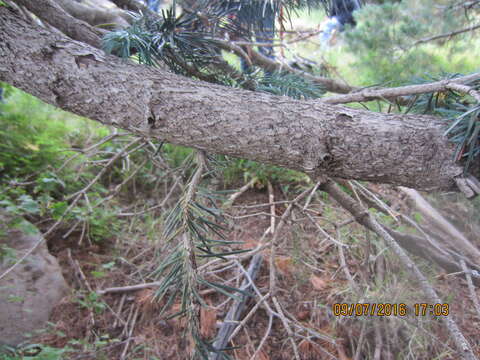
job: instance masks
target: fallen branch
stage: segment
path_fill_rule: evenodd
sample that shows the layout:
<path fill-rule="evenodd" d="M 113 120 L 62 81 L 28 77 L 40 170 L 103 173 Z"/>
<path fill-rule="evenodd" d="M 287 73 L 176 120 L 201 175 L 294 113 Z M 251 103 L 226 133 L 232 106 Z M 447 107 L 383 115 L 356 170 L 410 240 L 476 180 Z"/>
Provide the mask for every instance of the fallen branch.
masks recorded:
<path fill-rule="evenodd" d="M 157 287 L 157 286 L 161 285 L 162 281 L 155 281 L 157 282 L 146 283 L 128 286 L 118 287 L 113 287 L 100 290 L 97 290 L 96 293 L 100 295 L 104 295 L 110 293 L 123 293 L 135 291 L 147 288 Z"/>
<path fill-rule="evenodd" d="M 226 348 L 232 334 L 237 326 L 242 315 L 249 297 L 245 295 L 241 295 L 241 300 L 235 300 L 227 314 L 224 321 L 221 326 L 215 341 L 212 347 L 219 351 L 210 353 L 210 360 L 217 360 L 222 358 L 222 354 L 221 351 Z M 255 280 L 263 260 L 263 255 L 259 253 L 253 257 L 248 269 L 245 279 L 244 279 L 240 288 L 245 293 L 252 293 L 252 284 Z"/>

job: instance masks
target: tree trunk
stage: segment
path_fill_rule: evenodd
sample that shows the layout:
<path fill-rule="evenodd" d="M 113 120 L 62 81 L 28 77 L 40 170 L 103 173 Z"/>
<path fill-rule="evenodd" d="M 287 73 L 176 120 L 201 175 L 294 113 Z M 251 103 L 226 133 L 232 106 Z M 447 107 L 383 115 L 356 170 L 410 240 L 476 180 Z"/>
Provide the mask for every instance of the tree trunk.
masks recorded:
<path fill-rule="evenodd" d="M 394 184 L 424 190 L 450 190 L 455 188 L 455 177 L 461 175 L 462 170 L 453 160 L 454 147 L 442 134 L 446 122 L 433 116 L 385 114 L 325 104 L 319 101 L 299 101 L 288 98 L 205 83 L 107 55 L 100 50 L 26 21 L 11 7 L 0 5 L 0 79 L 65 110 L 148 137 L 155 137 L 171 143 L 193 147 L 215 153 L 244 158 L 306 172 L 314 177 L 326 176 Z"/>

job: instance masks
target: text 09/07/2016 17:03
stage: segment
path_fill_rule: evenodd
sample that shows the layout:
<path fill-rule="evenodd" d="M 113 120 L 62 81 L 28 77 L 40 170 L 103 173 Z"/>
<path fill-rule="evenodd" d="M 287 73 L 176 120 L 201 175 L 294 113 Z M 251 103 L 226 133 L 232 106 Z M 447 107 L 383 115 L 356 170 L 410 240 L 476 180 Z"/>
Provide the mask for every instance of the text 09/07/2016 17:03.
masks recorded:
<path fill-rule="evenodd" d="M 334 303 L 332 306 L 333 315 L 338 316 L 406 316 L 410 315 L 419 316 L 449 316 L 449 304 L 445 303 L 432 304 L 426 303 L 416 303 L 410 306 L 404 303 Z"/>

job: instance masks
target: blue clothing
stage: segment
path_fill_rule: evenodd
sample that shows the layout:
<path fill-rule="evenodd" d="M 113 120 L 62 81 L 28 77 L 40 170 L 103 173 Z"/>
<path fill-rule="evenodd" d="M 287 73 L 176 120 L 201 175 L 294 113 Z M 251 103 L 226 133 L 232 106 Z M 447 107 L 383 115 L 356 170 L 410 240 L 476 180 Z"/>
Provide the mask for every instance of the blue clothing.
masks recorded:
<path fill-rule="evenodd" d="M 325 45 L 329 43 L 332 37 L 335 30 L 340 30 L 342 26 L 339 21 L 336 17 L 331 17 L 333 18 L 329 18 L 326 22 L 322 24 L 323 26 L 322 31 L 320 35 L 321 42 L 324 46 Z"/>
<path fill-rule="evenodd" d="M 159 9 L 160 4 L 160 0 L 147 0 L 147 7 L 154 12 L 157 13 Z"/>

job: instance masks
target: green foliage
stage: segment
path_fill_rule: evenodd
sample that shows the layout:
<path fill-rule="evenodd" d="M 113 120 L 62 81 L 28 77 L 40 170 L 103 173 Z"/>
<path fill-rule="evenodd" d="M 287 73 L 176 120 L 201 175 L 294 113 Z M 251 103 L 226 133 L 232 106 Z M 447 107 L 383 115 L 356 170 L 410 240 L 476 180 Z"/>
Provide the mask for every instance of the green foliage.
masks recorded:
<path fill-rule="evenodd" d="M 296 171 L 283 168 L 277 166 L 260 163 L 254 161 L 243 159 L 237 159 L 223 158 L 227 160 L 224 164 L 222 171 L 224 178 L 225 184 L 232 184 L 238 179 L 243 178 L 244 183 L 248 183 L 250 180 L 255 179 L 260 183 L 264 185 L 269 181 L 282 184 L 303 182 L 309 179 L 307 175 Z"/>
<path fill-rule="evenodd" d="M 203 25 L 199 18 L 194 14 L 183 13 L 177 17 L 175 3 L 170 9 L 162 11 L 162 17 L 157 19 L 146 16 L 138 16 L 132 26 L 126 29 L 109 33 L 104 37 L 104 47 L 105 51 L 127 58 L 135 54 L 139 62 L 158 67 L 162 61 L 174 72 L 185 75 L 199 74 L 218 57 L 218 52 L 211 34 Z M 226 16 L 225 9 L 222 13 L 216 14 L 214 26 L 222 27 Z M 212 82 L 221 82 L 212 74 Z M 209 16 L 208 11 L 212 6 L 205 8 L 205 16 Z"/>
<path fill-rule="evenodd" d="M 326 92 L 317 85 L 300 76 L 289 73 L 274 73 L 271 75 L 266 75 L 259 81 L 259 85 L 256 87 L 257 91 L 262 91 L 271 93 L 275 95 L 281 95 L 290 97 L 296 99 L 313 99 L 321 97 Z"/>
<path fill-rule="evenodd" d="M 406 110 L 421 113 L 427 113 L 436 115 L 446 119 L 446 127 L 445 134 L 456 146 L 455 159 L 464 163 L 464 171 L 467 172 L 473 161 L 480 153 L 480 145 L 479 141 L 480 129 L 480 105 L 476 103 L 476 100 L 469 96 L 452 90 L 423 94 L 416 97 L 412 97 L 412 105 Z M 427 78 L 417 78 L 412 81 L 418 84 L 441 80 L 438 78 L 429 77 Z M 476 81 L 465 84 L 474 89 L 480 89 L 480 81 Z M 441 79 L 455 78 L 462 74 L 442 74 Z"/>
<path fill-rule="evenodd" d="M 21 360 L 27 358 L 33 360 L 64 360 L 69 359 L 69 355 L 72 351 L 72 348 L 68 347 L 60 348 L 54 348 L 49 346 L 38 344 L 31 344 L 18 349 L 7 347 L 0 347 L 0 360 Z"/>
<path fill-rule="evenodd" d="M 107 307 L 107 306 L 103 300 L 101 299 L 101 295 L 100 295 L 95 292 L 89 292 L 84 294 L 76 299 L 77 301 L 81 306 L 91 310 L 95 312 L 96 313 L 102 313 Z"/>
<path fill-rule="evenodd" d="M 153 275 L 162 279 L 156 293 L 157 302 L 165 300 L 162 313 L 168 309 L 177 299 L 182 305 L 178 312 L 171 316 L 183 316 L 187 317 L 188 330 L 195 343 L 195 358 L 208 359 L 212 349 L 211 344 L 204 340 L 200 334 L 200 327 L 198 315 L 199 306 L 207 306 L 198 291 L 201 286 L 207 286 L 222 294 L 234 299 L 238 299 L 237 293 L 250 296 L 239 289 L 212 282 L 199 273 L 198 266 L 202 260 L 214 257 L 222 259 L 226 256 L 242 253 L 247 250 L 235 250 L 230 247 L 237 243 L 225 240 L 222 212 L 216 205 L 218 198 L 212 191 L 198 189 L 205 166 L 205 158 L 199 154 L 198 163 L 183 195 L 167 217 L 164 229 L 164 237 L 167 244 L 174 243 L 168 255 L 163 258 Z"/>
<path fill-rule="evenodd" d="M 252 74 L 259 74 L 259 69 L 252 69 L 251 74 L 241 74 L 223 58 L 221 42 L 226 33 L 232 36 L 248 39 L 255 35 L 255 30 L 262 29 L 266 6 L 270 6 L 277 15 L 281 5 L 285 8 L 284 20 L 290 19 L 290 11 L 305 7 L 309 8 L 320 5 L 328 6 L 329 0 L 304 0 L 262 1 L 244 0 L 239 3 L 202 0 L 192 5 L 188 5 L 186 10 L 177 16 L 175 1 L 169 10 L 163 10 L 160 17 L 148 15 L 138 16 L 129 28 L 109 33 L 103 38 L 103 48 L 108 52 L 124 58 L 132 57 L 141 63 L 153 66 L 159 66 L 163 63 L 176 73 L 206 81 L 240 88 L 254 89 Z M 259 90 L 298 98 L 319 98 L 324 92 L 308 81 L 297 76 L 284 74 L 275 74 L 259 80 Z M 232 18 L 233 13 L 238 15 Z"/>
<path fill-rule="evenodd" d="M 67 149 L 83 145 L 84 141 L 106 134 L 105 128 L 96 124 L 87 124 L 84 120 L 57 110 L 24 93 L 9 86 L 2 85 L 5 90 L 6 98 L 5 103 L 0 103 L 0 206 L 7 210 L 14 218 L 10 226 L 16 226 L 29 233 L 36 229 L 31 223 L 23 220 L 23 215 L 32 219 L 50 216 L 53 220 L 58 220 L 65 216 L 63 220 L 66 224 L 70 221 L 74 223 L 79 221 L 88 224 L 88 235 L 98 241 L 110 237 L 118 228 L 118 221 L 114 219 L 114 213 L 105 207 L 94 207 L 82 201 L 78 202 L 68 214 L 63 214 L 71 203 L 65 197 L 70 193 L 77 191 L 85 186 L 84 182 L 96 175 L 87 168 L 84 172 L 71 171 L 84 163 L 85 158 L 81 156 L 64 166 L 67 157 L 73 153 Z M 108 191 L 102 183 L 96 183 L 87 194 L 92 203 L 100 203 Z M 104 152 L 96 158 L 105 157 Z M 105 144 L 103 149 L 107 149 L 109 145 Z M 62 171 L 56 170 L 62 166 Z"/>
<path fill-rule="evenodd" d="M 21 177 L 35 173 L 40 168 L 50 166 L 54 167 L 58 165 L 61 158 L 57 155 L 65 149 L 65 144 L 63 139 L 68 138 L 69 126 L 61 117 L 59 112 L 48 106 L 42 104 L 31 96 L 25 96 L 15 91 L 7 99 L 6 103 L 0 105 L 0 120 L 1 124 L 0 131 L 0 176 Z"/>
<path fill-rule="evenodd" d="M 455 71 L 466 72 L 473 71 L 479 65 L 468 55 L 474 52 L 472 45 L 462 41 L 462 35 L 453 42 L 444 44 L 440 47 L 435 43 L 428 42 L 424 44 L 414 45 L 417 40 L 463 28 L 468 21 L 460 9 L 454 10 L 444 6 L 444 2 L 439 0 L 416 1 L 412 0 L 406 0 L 399 2 L 386 2 L 382 4 L 368 4 L 354 14 L 357 21 L 357 26 L 345 32 L 349 52 L 353 55 L 352 66 L 362 82 L 369 85 L 373 83 L 385 84 L 389 86 L 401 84 L 408 81 L 414 76 L 422 75 L 426 73 L 439 73 L 443 71 Z M 468 45 L 471 50 L 466 51 Z"/>

